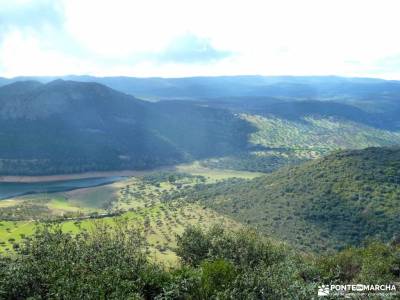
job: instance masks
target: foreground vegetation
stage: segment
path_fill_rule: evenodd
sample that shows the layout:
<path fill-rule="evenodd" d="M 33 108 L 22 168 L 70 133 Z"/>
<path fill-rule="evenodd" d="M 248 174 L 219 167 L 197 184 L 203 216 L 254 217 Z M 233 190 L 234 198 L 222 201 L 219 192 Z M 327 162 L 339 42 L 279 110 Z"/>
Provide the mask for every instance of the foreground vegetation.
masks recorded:
<path fill-rule="evenodd" d="M 125 222 L 118 222 L 117 226 L 111 226 L 102 222 L 96 222 L 90 231 L 74 235 L 65 232 L 58 226 L 39 226 L 34 235 L 20 243 L 14 257 L 0 257 L 0 297 L 6 299 L 197 299 L 310 299 L 316 296 L 318 285 L 322 283 L 338 283 L 342 284 L 359 282 L 388 284 L 399 280 L 400 260 L 400 247 L 394 242 L 390 244 L 373 243 L 364 248 L 350 248 L 331 256 L 305 256 L 295 252 L 283 245 L 262 237 L 250 231 L 231 232 L 217 226 L 205 232 L 195 227 L 190 227 L 179 237 L 176 249 L 182 264 L 174 269 L 165 269 L 162 265 L 149 261 L 146 255 L 146 243 L 141 230 Z"/>

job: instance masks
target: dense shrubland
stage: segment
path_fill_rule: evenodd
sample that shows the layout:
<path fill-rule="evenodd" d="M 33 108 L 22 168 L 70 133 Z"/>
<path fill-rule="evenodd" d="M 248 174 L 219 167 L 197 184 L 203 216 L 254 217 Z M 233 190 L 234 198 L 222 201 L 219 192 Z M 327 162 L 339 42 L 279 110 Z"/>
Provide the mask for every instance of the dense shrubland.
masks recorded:
<path fill-rule="evenodd" d="M 345 283 L 356 282 L 387 283 L 399 280 L 400 266 L 400 249 L 396 240 L 389 244 L 375 242 L 364 248 L 350 248 L 332 255 L 315 257 L 296 252 L 283 245 L 262 237 L 251 231 L 245 230 L 237 232 L 226 231 L 221 227 L 215 227 L 205 232 L 195 227 L 189 227 L 178 239 L 177 253 L 181 259 L 181 265 L 173 269 L 166 269 L 150 261 L 145 254 L 146 244 L 140 230 L 123 221 L 112 227 L 98 221 L 91 231 L 73 235 L 62 232 L 58 226 L 41 226 L 32 237 L 26 239 L 19 246 L 14 257 L 0 257 L 0 298 L 10 299 L 199 299 L 308 299 L 315 297 L 317 285 L 323 283 Z"/>
<path fill-rule="evenodd" d="M 238 179 L 230 179 L 213 184 L 205 183 L 170 192 L 162 197 L 166 201 L 180 199 L 191 202 L 196 202 L 229 216 L 243 223 L 248 224 L 260 231 L 286 241 L 304 250 L 328 250 L 334 248 L 338 250 L 349 245 L 360 245 L 370 239 L 388 241 L 400 231 L 400 211 L 399 207 L 400 195 L 400 148 L 369 148 L 364 150 L 340 151 L 320 159 L 308 162 L 292 168 L 284 168 L 273 173 L 250 180 Z"/>

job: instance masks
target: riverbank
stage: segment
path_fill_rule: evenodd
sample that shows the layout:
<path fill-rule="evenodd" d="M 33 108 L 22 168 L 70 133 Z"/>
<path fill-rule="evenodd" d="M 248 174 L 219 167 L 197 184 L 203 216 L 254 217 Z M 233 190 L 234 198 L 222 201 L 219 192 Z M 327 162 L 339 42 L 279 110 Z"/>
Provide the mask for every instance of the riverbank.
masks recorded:
<path fill-rule="evenodd" d="M 0 183 L 7 183 L 5 182 L 14 183 L 24 183 L 47 182 L 60 181 L 93 178 L 112 177 L 116 176 L 120 177 L 139 176 L 148 174 L 153 172 L 160 171 L 171 171 L 175 170 L 175 166 L 164 167 L 155 169 L 143 170 L 132 170 L 110 171 L 88 172 L 83 173 L 65 174 L 50 175 L 30 176 L 0 176 Z"/>

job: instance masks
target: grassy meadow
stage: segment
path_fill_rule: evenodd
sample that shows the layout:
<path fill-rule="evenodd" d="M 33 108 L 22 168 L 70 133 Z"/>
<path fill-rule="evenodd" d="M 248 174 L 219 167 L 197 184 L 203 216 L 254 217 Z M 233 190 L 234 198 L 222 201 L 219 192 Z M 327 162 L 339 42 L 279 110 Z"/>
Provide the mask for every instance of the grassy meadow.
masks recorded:
<path fill-rule="evenodd" d="M 56 222 L 61 224 L 63 231 L 74 233 L 91 230 L 95 222 L 103 222 L 113 225 L 121 219 L 125 219 L 143 229 L 147 242 L 147 253 L 152 259 L 163 262 L 167 266 L 177 265 L 178 259 L 174 251 L 176 244 L 176 236 L 182 234 L 185 228 L 190 225 L 197 225 L 206 230 L 216 224 L 223 224 L 230 228 L 241 228 L 240 224 L 225 216 L 198 204 L 179 201 L 162 201 L 163 195 L 202 183 L 213 183 L 230 178 L 252 179 L 262 174 L 258 173 L 224 170 L 215 170 L 204 168 L 198 162 L 188 165 L 178 165 L 175 172 L 150 172 L 146 175 L 131 177 L 108 185 L 79 189 L 72 191 L 48 194 L 33 194 L 0 201 L 0 253 L 12 255 L 15 250 L 16 244 L 33 233 L 36 226 L 40 226 L 41 222 Z"/>

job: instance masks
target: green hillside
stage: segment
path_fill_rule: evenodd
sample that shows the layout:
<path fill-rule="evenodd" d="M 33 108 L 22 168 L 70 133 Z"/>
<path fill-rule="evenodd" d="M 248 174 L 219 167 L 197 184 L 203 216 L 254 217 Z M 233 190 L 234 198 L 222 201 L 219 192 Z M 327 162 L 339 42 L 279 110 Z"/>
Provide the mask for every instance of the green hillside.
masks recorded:
<path fill-rule="evenodd" d="M 228 111 L 183 103 L 150 103 L 116 91 L 100 84 L 58 80 L 45 84 L 34 82 L 17 82 L 0 88 L 0 175 L 30 175 L 64 173 L 73 173 L 98 170 L 146 169 L 214 156 L 227 155 L 247 148 L 247 136 L 254 130 L 251 125 Z"/>
<path fill-rule="evenodd" d="M 250 115 L 244 115 L 243 118 L 256 126 L 258 131 L 252 134 L 250 140 L 253 144 L 260 145 L 271 148 L 287 148 L 295 150 L 304 150 L 313 151 L 321 154 L 328 151 L 348 148 L 353 149 L 377 146 L 386 146 L 400 144 L 400 132 L 395 132 L 387 130 L 379 129 L 355 122 L 342 119 L 328 118 L 317 118 L 312 116 L 306 117 L 298 121 L 280 119 L 276 117 L 266 117 Z"/>
<path fill-rule="evenodd" d="M 202 164 L 208 167 L 266 172 L 270 172 L 286 165 L 292 165 L 325 155 L 336 149 L 357 149 L 374 146 L 400 145 L 400 133 L 397 129 L 396 107 L 388 104 L 384 111 L 365 111 L 352 102 L 343 103 L 324 100 L 305 100 L 301 97 L 288 99 L 279 95 L 264 97 L 253 95 L 230 98 L 226 95 L 216 98 L 193 101 L 163 101 L 151 103 L 117 91 L 98 83 L 57 80 L 45 84 L 35 81 L 19 81 L 0 87 L 0 175 L 29 175 L 82 172 L 100 170 L 145 169 L 202 159 Z"/>
<path fill-rule="evenodd" d="M 255 149 L 232 156 L 204 160 L 203 165 L 209 167 L 268 172 L 276 170 L 283 166 L 298 164 L 307 160 L 318 158 L 340 149 L 361 149 L 369 147 L 391 146 L 400 145 L 400 131 L 374 127 L 355 120 L 334 117 L 309 114 L 301 115 L 303 111 L 299 110 L 295 119 L 277 115 L 264 115 L 242 114 L 241 117 L 257 129 L 249 135 L 249 142 Z"/>
<path fill-rule="evenodd" d="M 248 181 L 240 179 L 226 181 L 212 185 L 200 185 L 190 189 L 169 195 L 166 200 L 173 198 L 183 198 L 189 201 L 200 201 L 205 205 L 254 227 L 265 233 L 285 240 L 303 249 L 316 249 L 341 248 L 350 244 L 357 245 L 368 239 L 390 240 L 400 229 L 400 207 L 400 148 L 369 148 L 364 150 L 340 151 L 318 160 L 314 160 L 295 167 L 282 169 L 271 174 Z"/>

